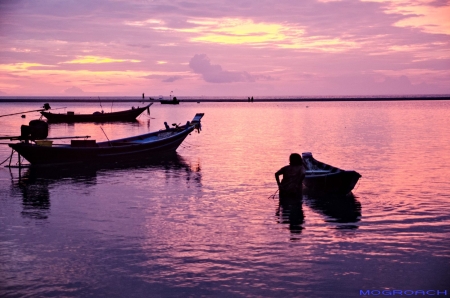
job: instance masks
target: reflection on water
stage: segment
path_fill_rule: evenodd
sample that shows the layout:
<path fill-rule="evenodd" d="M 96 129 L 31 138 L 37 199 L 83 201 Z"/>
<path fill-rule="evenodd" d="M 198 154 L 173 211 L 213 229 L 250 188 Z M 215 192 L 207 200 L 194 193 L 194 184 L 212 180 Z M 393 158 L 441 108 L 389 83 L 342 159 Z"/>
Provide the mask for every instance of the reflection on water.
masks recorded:
<path fill-rule="evenodd" d="M 193 163 L 188 163 L 179 154 L 175 153 L 153 158 L 138 162 L 132 162 L 101 165 L 88 165 L 73 167 L 34 167 L 18 169 L 18 177 L 16 180 L 11 172 L 12 184 L 12 193 L 18 191 L 21 193 L 23 204 L 22 216 L 37 219 L 47 219 L 50 207 L 50 191 L 52 187 L 59 187 L 63 185 L 79 185 L 83 190 L 83 194 L 89 194 L 90 188 L 97 185 L 97 175 L 113 175 L 131 173 L 135 171 L 150 173 L 159 170 L 163 170 L 166 182 L 173 177 L 184 177 L 187 183 L 193 181 L 197 186 L 201 186 L 201 167 L 199 162 Z M 129 179 L 125 174 L 123 180 Z M 184 175 L 179 175 L 175 173 L 184 173 Z"/>
<path fill-rule="evenodd" d="M 305 192 L 302 200 L 298 199 L 279 199 L 279 204 L 276 213 L 277 223 L 288 225 L 289 229 L 292 234 L 301 234 L 305 220 L 305 215 L 303 209 L 303 203 L 313 211 L 323 217 L 325 222 L 335 223 L 339 224 L 334 228 L 339 229 L 358 229 L 358 225 L 354 224 L 361 220 L 361 204 L 352 193 L 344 196 L 340 195 L 327 194 L 327 195 L 309 192 Z M 295 238 L 291 238 L 291 240 L 296 240 Z"/>
<path fill-rule="evenodd" d="M 50 195 L 49 191 L 48 184 L 44 183 L 30 183 L 30 180 L 26 179 L 26 177 L 24 177 L 13 184 L 13 187 L 18 189 L 22 195 L 22 201 L 23 207 L 22 216 L 37 219 L 47 219 L 50 207 Z"/>
<path fill-rule="evenodd" d="M 279 199 L 279 205 L 276 212 L 276 217 L 279 219 L 277 223 L 286 224 L 289 226 L 289 229 L 292 234 L 301 234 L 303 227 L 304 220 L 305 218 L 302 206 L 302 200 L 283 200 Z M 291 240 L 296 240 L 296 238 L 291 238 Z"/>
<path fill-rule="evenodd" d="M 137 123 L 100 124 L 110 138 L 120 138 L 165 128 L 163 123 L 184 123 L 198 112 L 206 112 L 201 134 L 192 134 L 178 149 L 179 159 L 123 166 L 114 164 L 106 168 L 70 168 L 66 170 L 36 172 L 32 169 L 23 170 L 19 179 L 18 169 L 12 169 L 12 182 L 8 169 L 0 168 L 0 296 L 43 297 L 196 297 L 203 296 L 226 297 L 360 297 L 359 289 L 445 289 L 450 279 L 450 224 L 449 144 L 449 102 L 379 102 L 311 103 L 306 110 L 304 103 L 261 103 L 247 104 L 221 103 L 183 104 L 176 107 L 152 106 L 152 123 L 140 117 Z M 289 153 L 310 151 L 331 165 L 360 172 L 364 176 L 354 194 L 358 197 L 332 198 L 305 194 L 302 205 L 282 204 L 266 198 L 277 188 L 272 174 L 284 164 Z M 90 135 L 98 141 L 107 141 L 99 125 L 89 123 L 51 125 L 51 136 Z M 16 135 L 33 118 L 2 118 L 2 135 Z M 98 110 L 98 103 L 71 104 L 73 110 L 88 112 Z M 11 149 L 4 145 L 0 150 L 0 162 L 9 156 Z M 4 113 L 15 112 L 22 104 L 11 104 Z M 36 107 L 23 104 L 26 111 Z M 129 109 L 128 104 L 113 108 Z"/>
<path fill-rule="evenodd" d="M 327 222 L 340 223 L 337 227 L 339 229 L 357 229 L 358 225 L 352 224 L 359 222 L 361 217 L 361 204 L 352 193 L 345 196 L 325 195 L 306 194 L 304 197 L 306 205 L 316 212 L 325 217 L 325 221 Z"/>

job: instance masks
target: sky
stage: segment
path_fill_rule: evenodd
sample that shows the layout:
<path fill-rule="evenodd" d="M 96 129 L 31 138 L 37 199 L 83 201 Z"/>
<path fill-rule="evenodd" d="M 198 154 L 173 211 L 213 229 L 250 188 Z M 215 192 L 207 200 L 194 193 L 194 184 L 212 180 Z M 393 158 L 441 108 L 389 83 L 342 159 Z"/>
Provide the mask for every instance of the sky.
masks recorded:
<path fill-rule="evenodd" d="M 450 0 L 241 0 L 237 1 L 207 0 L 0 0 L 0 96 L 138 96 L 144 93 L 149 96 L 165 95 L 186 96 L 324 96 L 450 94 Z"/>

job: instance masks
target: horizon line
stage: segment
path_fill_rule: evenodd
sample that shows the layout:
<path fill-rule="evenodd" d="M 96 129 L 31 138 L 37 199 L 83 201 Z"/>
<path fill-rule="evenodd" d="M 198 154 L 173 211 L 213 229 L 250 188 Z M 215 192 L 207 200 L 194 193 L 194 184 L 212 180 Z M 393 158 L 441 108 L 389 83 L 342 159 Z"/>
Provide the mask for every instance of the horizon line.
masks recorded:
<path fill-rule="evenodd" d="M 253 96 L 253 102 L 306 102 L 355 101 L 388 101 L 429 100 L 450 100 L 450 95 L 446 94 L 437 94 L 433 95 L 394 95 L 390 96 L 384 95 L 336 96 L 279 96 L 281 97 L 267 96 L 263 97 Z M 160 102 L 158 101 L 169 97 L 155 98 L 150 97 L 144 98 L 137 96 L 106 96 L 101 98 L 97 96 L 0 96 L 0 102 L 38 102 L 44 100 L 51 102 L 96 102 L 101 101 L 124 102 Z M 180 102 L 248 102 L 250 97 L 234 96 L 187 96 L 177 97 Z"/>

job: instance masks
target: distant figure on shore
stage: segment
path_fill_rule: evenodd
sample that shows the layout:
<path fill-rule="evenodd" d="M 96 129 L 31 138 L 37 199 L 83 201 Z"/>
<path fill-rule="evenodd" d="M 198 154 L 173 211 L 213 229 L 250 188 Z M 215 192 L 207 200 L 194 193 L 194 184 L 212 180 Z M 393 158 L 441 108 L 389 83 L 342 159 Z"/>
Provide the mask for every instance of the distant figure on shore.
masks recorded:
<path fill-rule="evenodd" d="M 251 98 L 251 102 L 253 102 L 253 95 Z"/>
<path fill-rule="evenodd" d="M 142 99 L 145 99 L 144 92 L 142 95 Z"/>
<path fill-rule="evenodd" d="M 248 98 L 248 102 L 252 101 L 251 100 L 249 96 Z"/>
<path fill-rule="evenodd" d="M 279 189 L 280 200 L 291 200 L 295 199 L 302 200 L 302 190 L 303 182 L 305 175 L 306 171 L 303 165 L 303 160 L 299 153 L 292 153 L 289 158 L 290 164 L 282 168 L 275 173 L 275 178 L 277 182 Z M 279 176 L 282 175 L 283 177 L 281 183 Z"/>

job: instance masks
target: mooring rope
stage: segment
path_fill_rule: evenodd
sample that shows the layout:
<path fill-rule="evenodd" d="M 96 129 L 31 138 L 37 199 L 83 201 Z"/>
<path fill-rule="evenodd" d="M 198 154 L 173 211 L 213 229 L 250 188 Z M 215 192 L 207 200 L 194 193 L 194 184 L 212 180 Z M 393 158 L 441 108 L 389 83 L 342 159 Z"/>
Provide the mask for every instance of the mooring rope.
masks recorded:
<path fill-rule="evenodd" d="M 9 157 L 1 163 L 0 164 L 1 166 L 3 164 L 11 158 Z"/>
<path fill-rule="evenodd" d="M 200 147 L 200 145 L 194 144 L 192 144 L 186 141 L 184 141 L 182 142 L 190 146 L 195 147 Z"/>
<path fill-rule="evenodd" d="M 11 155 L 5 160 L 1 163 L 0 164 L 1 165 L 5 163 L 7 161 L 11 159 L 14 152 L 14 150 L 12 150 Z"/>
<path fill-rule="evenodd" d="M 273 198 L 271 199 L 275 199 L 275 197 L 277 193 L 279 190 L 280 189 L 277 189 L 274 194 L 270 195 L 268 198 L 268 199 Z"/>

